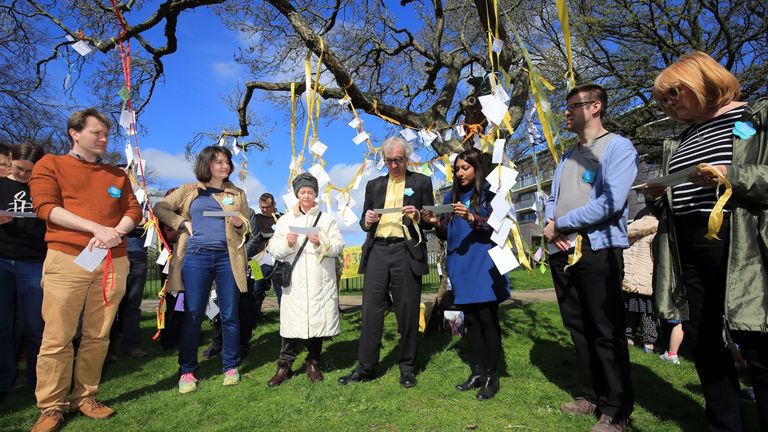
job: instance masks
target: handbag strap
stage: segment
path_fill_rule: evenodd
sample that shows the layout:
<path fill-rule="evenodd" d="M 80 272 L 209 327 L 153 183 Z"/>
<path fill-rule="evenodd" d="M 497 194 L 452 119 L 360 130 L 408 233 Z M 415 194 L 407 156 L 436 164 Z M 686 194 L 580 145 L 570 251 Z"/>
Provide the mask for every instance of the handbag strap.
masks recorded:
<path fill-rule="evenodd" d="M 291 268 L 295 267 L 295 265 L 304 249 L 308 241 L 308 238 L 305 238 L 305 239 L 299 250 L 297 252 L 293 261 L 291 265 Z M 317 216 L 312 226 L 312 228 L 316 226 L 323 211 L 319 211 Z"/>

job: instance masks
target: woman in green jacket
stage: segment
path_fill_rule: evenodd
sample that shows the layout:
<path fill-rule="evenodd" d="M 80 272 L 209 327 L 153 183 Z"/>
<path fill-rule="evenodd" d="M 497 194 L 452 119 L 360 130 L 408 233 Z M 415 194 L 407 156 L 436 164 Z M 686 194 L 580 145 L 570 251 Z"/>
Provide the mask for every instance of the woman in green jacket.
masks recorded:
<path fill-rule="evenodd" d="M 725 342 L 729 337 L 740 345 L 747 361 L 755 390 L 762 431 L 768 428 L 768 99 L 760 99 L 752 103 L 739 102 L 739 84 L 735 77 L 706 53 L 694 52 L 683 56 L 655 79 L 653 96 L 667 116 L 690 125 L 678 138 L 665 143 L 663 154 L 663 175 L 689 170 L 688 182 L 669 188 L 658 185 L 647 185 L 643 190 L 649 206 L 661 219 L 655 243 L 654 294 L 660 318 L 685 320 L 686 340 L 693 345 L 693 355 L 706 403 L 706 420 L 710 429 L 718 431 L 744 431 L 738 377 Z M 731 195 L 722 211 L 722 224 L 718 227 L 710 217 L 719 214 L 716 204 L 731 191 Z"/>

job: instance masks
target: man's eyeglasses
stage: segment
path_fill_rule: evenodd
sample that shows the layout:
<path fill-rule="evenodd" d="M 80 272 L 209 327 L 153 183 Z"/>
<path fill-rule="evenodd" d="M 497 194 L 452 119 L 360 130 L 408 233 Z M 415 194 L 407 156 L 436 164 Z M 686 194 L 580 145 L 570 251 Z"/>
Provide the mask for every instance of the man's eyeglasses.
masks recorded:
<path fill-rule="evenodd" d="M 567 110 L 572 111 L 576 110 L 576 109 L 596 102 L 598 101 L 592 100 L 590 101 L 585 101 L 577 102 L 567 105 L 566 108 Z"/>
<path fill-rule="evenodd" d="M 9 168 L 13 166 L 9 163 L 5 162 L 0 162 L 0 167 L 2 167 Z"/>
<path fill-rule="evenodd" d="M 385 164 L 390 165 L 400 166 L 401 165 L 405 162 L 405 159 L 403 158 L 397 158 L 393 159 L 385 158 L 384 160 Z"/>
<path fill-rule="evenodd" d="M 663 106 L 667 106 L 678 101 L 680 95 L 680 91 L 678 87 L 671 87 L 660 97 L 658 99 L 659 104 Z"/>
<path fill-rule="evenodd" d="M 22 174 L 32 174 L 32 169 L 25 169 L 21 167 L 14 165 L 12 165 L 13 169 Z"/>

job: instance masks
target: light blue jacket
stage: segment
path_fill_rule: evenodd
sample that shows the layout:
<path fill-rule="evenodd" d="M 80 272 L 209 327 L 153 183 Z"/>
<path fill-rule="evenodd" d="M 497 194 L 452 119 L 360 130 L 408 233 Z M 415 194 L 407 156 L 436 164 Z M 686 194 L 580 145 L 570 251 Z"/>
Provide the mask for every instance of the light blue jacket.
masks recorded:
<path fill-rule="evenodd" d="M 587 232 L 593 251 L 616 247 L 629 248 L 627 234 L 628 194 L 637 174 L 639 163 L 637 153 L 630 140 L 615 134 L 604 150 L 589 201 L 586 205 L 572 210 L 555 221 L 556 230 L 564 233 Z M 554 173 L 550 196 L 547 202 L 545 213 L 546 218 L 554 220 L 554 212 L 560 189 L 560 178 L 564 165 L 575 149 L 575 147 L 564 154 Z"/>

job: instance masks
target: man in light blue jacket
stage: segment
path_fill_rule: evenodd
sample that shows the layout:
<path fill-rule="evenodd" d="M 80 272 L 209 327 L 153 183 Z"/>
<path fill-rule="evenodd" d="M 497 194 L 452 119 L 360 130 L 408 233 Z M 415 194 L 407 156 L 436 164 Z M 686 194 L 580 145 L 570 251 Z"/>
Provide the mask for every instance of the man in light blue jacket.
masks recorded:
<path fill-rule="evenodd" d="M 627 236 L 627 197 L 638 170 L 637 154 L 630 140 L 605 130 L 601 122 L 607 105 L 607 94 L 601 86 L 584 84 L 569 91 L 565 113 L 566 128 L 578 135 L 578 144 L 564 154 L 555 171 L 550 197 L 547 203 L 544 237 L 551 245 L 550 261 L 554 284 L 564 325 L 569 330 L 576 349 L 578 390 L 574 401 L 563 404 L 560 410 L 567 414 L 580 415 L 601 415 L 593 431 L 623 431 L 633 408 L 633 393 L 631 388 L 629 358 L 625 335 L 625 320 L 621 290 L 623 275 L 623 249 L 629 247 Z"/>

